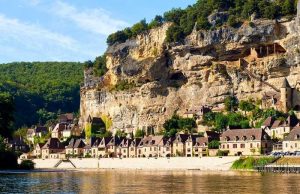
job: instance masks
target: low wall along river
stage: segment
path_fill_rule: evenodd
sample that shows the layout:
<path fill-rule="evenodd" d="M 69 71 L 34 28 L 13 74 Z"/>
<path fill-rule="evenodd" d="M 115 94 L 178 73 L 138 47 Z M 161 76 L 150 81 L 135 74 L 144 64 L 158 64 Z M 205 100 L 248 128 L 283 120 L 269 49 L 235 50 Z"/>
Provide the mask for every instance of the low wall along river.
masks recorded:
<path fill-rule="evenodd" d="M 181 169 L 186 170 L 190 169 L 205 170 L 212 170 L 223 171 L 230 170 L 231 164 L 240 157 L 211 157 L 195 158 L 177 157 L 172 158 L 122 158 L 124 159 L 116 158 L 104 158 L 98 159 L 92 158 L 72 159 L 63 161 L 58 159 L 34 159 L 36 169 L 94 169 L 132 169 L 155 170 L 177 170 Z"/>

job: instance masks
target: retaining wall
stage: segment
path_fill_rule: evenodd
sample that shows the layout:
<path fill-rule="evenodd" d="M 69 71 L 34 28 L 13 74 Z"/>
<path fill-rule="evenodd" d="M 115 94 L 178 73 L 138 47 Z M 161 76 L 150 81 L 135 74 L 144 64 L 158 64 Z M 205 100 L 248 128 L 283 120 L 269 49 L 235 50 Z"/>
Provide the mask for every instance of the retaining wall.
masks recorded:
<path fill-rule="evenodd" d="M 240 157 L 221 157 L 223 158 L 215 157 L 191 158 L 179 157 L 174 158 L 127 158 L 121 159 L 117 158 L 113 158 L 93 159 L 95 158 L 87 159 L 69 159 L 74 165 L 77 169 L 132 169 L 155 170 L 153 169 L 162 170 L 177 170 L 182 169 L 189 170 L 187 169 L 210 170 L 214 170 L 223 171 L 230 170 L 231 164 Z M 33 161 L 36 163 L 36 168 L 40 169 L 47 168 L 56 168 L 55 166 L 60 160 L 49 159 L 45 160 L 38 159 Z M 75 168 L 71 165 L 63 161 L 57 168 L 61 168 L 67 169 L 70 168 Z"/>

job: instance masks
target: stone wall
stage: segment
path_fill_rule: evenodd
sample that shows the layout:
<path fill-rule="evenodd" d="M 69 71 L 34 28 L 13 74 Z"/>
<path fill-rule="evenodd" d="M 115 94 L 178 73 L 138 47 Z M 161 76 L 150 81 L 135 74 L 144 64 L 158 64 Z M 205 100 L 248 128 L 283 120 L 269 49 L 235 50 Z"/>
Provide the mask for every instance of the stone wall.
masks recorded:
<path fill-rule="evenodd" d="M 238 157 L 214 157 L 192 158 L 179 157 L 175 158 L 126 158 L 122 159 L 116 158 L 90 159 L 71 159 L 72 163 L 76 166 L 76 169 L 131 169 L 154 170 L 187 170 L 191 169 L 204 170 L 209 170 L 224 171 L 229 170 L 233 162 L 240 158 Z M 62 162 L 58 167 L 54 167 L 60 160 L 38 160 L 34 160 L 37 169 L 74 169 L 73 165 Z"/>

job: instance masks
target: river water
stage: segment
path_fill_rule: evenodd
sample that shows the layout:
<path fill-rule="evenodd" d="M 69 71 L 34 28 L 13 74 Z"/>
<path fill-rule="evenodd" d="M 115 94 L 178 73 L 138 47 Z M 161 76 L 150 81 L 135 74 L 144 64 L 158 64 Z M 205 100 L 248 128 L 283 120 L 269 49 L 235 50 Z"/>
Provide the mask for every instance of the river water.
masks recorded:
<path fill-rule="evenodd" d="M 142 170 L 133 171 L 104 170 L 106 171 L 72 171 L 50 172 L 41 172 L 19 173 L 14 174 L 8 173 L 0 173 L 0 193 L 83 193 L 87 194 L 98 193 L 134 193 L 138 194 L 147 193 L 213 193 L 255 193 L 253 194 L 262 193 L 300 193 L 300 175 L 296 174 L 263 174 L 252 172 L 212 172 L 190 171 L 140 171 Z"/>

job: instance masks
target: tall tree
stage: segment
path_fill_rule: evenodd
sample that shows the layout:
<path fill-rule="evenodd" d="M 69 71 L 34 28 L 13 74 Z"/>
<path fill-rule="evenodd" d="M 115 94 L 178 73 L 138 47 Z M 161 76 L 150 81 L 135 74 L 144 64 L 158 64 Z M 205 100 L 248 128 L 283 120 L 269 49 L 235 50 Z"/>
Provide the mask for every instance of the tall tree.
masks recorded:
<path fill-rule="evenodd" d="M 13 99 L 11 95 L 7 93 L 2 92 L 1 94 L 0 92 L 0 135 L 4 137 L 7 137 L 11 135 L 12 133 L 11 129 L 13 122 L 14 118 L 13 114 L 14 110 Z"/>

